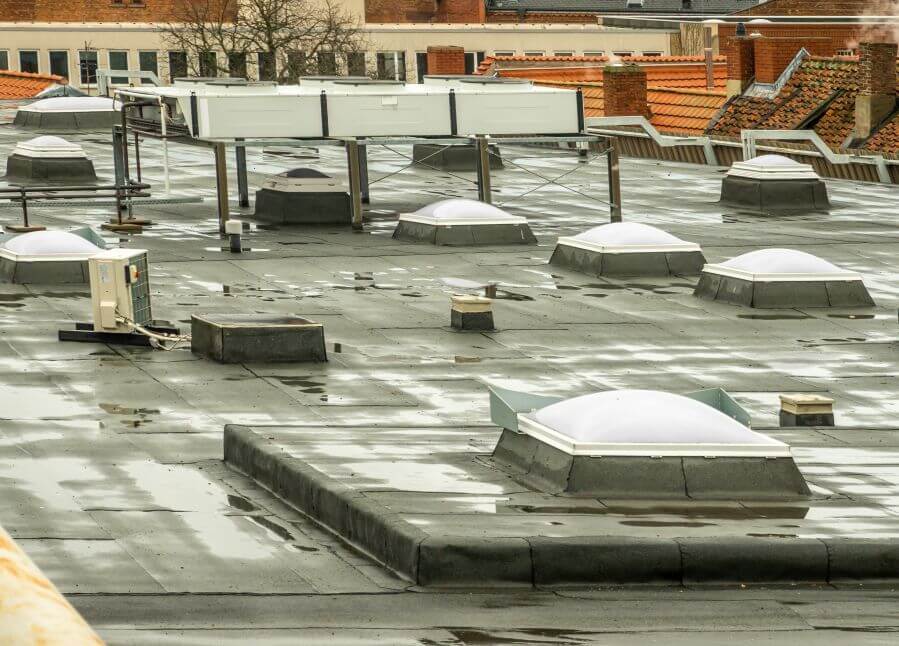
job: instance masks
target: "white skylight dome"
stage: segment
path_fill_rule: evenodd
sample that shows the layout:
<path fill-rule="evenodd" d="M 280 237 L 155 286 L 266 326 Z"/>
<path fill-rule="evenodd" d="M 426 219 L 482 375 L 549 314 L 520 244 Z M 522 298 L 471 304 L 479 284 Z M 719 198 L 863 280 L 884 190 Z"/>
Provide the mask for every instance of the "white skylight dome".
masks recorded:
<path fill-rule="evenodd" d="M 85 158 L 86 154 L 81 146 L 70 142 L 60 137 L 48 135 L 42 135 L 26 141 L 17 143 L 14 149 L 13 154 L 31 158 Z"/>
<path fill-rule="evenodd" d="M 772 248 L 754 251 L 741 255 L 719 264 L 709 264 L 704 267 L 703 272 L 717 274 L 750 281 L 857 281 L 862 279 L 858 273 L 845 270 L 823 259 L 805 252 L 789 249 Z"/>
<path fill-rule="evenodd" d="M 744 177 L 756 179 L 820 179 L 810 164 L 803 164 L 785 156 L 773 154 L 767 154 L 755 157 L 747 161 L 735 162 L 726 175 L 731 176 Z"/>
<path fill-rule="evenodd" d="M 572 246 L 602 253 L 627 252 L 661 252 L 684 251 L 701 251 L 698 244 L 687 242 L 669 233 L 655 227 L 641 223 L 621 222 L 598 226 L 575 236 L 559 238 L 558 244 Z"/>
<path fill-rule="evenodd" d="M 113 111 L 119 109 L 119 104 L 110 98 L 82 96 L 80 97 L 55 97 L 43 99 L 21 107 L 20 110 L 35 112 L 86 112 Z"/>
<path fill-rule="evenodd" d="M 0 247 L 0 256 L 18 261 L 33 260 L 72 260 L 85 259 L 99 252 L 100 248 L 81 236 L 69 232 L 48 230 L 49 231 L 35 231 L 19 235 L 5 241 Z"/>
<path fill-rule="evenodd" d="M 411 214 L 403 214 L 400 220 L 404 220 L 437 226 L 447 226 L 455 224 L 477 225 L 490 224 L 519 224 L 526 223 L 526 218 L 510 215 L 505 211 L 492 205 L 475 200 L 458 198 L 453 198 L 439 201 L 421 208 Z"/>
<path fill-rule="evenodd" d="M 665 456 L 694 456 L 789 457 L 791 452 L 786 444 L 755 432 L 714 408 L 691 398 L 666 392 L 646 390 L 619 390 L 584 395 L 549 405 L 533 413 L 519 416 L 519 429 L 529 435 L 571 455 L 660 457 Z"/>

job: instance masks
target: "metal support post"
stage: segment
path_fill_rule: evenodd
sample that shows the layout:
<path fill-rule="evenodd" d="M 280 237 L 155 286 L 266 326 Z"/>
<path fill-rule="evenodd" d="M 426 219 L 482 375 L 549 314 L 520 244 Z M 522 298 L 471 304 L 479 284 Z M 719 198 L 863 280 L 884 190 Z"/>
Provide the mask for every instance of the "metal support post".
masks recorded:
<path fill-rule="evenodd" d="M 112 131 L 112 139 L 114 168 L 115 184 L 120 186 L 124 184 L 124 163 L 122 155 L 123 143 L 123 138 L 121 126 L 113 126 Z"/>
<path fill-rule="evenodd" d="M 142 183 L 142 174 L 140 158 L 139 137 L 138 133 L 134 131 L 135 162 L 136 164 L 137 179 L 138 183 Z"/>
<path fill-rule="evenodd" d="M 490 167 L 489 150 L 489 146 L 487 137 L 480 135 L 476 137 L 477 163 L 477 174 L 478 196 L 478 200 L 488 204 L 492 204 Z"/>
<path fill-rule="evenodd" d="M 368 167 L 367 145 L 363 144 L 359 146 L 360 158 L 361 199 L 363 204 L 370 204 L 369 176 Z"/>
<path fill-rule="evenodd" d="M 225 233 L 225 224 L 229 218 L 229 205 L 226 154 L 225 144 L 221 143 L 213 144 L 215 160 L 216 181 L 217 193 L 217 205 L 219 225 L 219 229 L 221 233 Z"/>
<path fill-rule="evenodd" d="M 613 142 L 607 152 L 609 193 L 610 211 L 610 222 L 622 222 L 621 191 L 619 157 Z"/>
<path fill-rule="evenodd" d="M 122 135 L 121 144 L 122 172 L 123 186 L 127 187 L 131 185 L 128 152 L 128 135 L 127 118 L 128 106 L 124 101 L 121 108 L 121 129 Z M 130 193 L 126 195 L 125 203 L 128 213 L 128 219 L 132 219 L 133 214 L 132 209 L 132 201 L 131 201 Z"/>
<path fill-rule="evenodd" d="M 241 208 L 249 207 L 248 182 L 247 174 L 246 147 L 237 145 L 235 148 L 238 191 L 238 203 Z M 243 138 L 238 138 L 237 141 L 243 141 Z"/>
<path fill-rule="evenodd" d="M 360 153 L 358 141 L 349 138 L 346 143 L 348 170 L 350 189 L 350 195 L 352 214 L 352 227 L 356 230 L 362 230 L 363 226 L 362 193 L 360 159 Z"/>

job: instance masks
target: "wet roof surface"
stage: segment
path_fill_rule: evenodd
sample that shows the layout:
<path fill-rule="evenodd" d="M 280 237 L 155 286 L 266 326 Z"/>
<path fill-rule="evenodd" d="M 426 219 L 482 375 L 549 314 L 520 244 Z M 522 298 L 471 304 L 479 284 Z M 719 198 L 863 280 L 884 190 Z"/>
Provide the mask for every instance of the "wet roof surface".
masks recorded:
<path fill-rule="evenodd" d="M 203 198 L 202 203 L 143 205 L 137 212 L 157 223 L 141 235 L 121 238 L 123 246 L 149 249 L 154 313 L 187 328 L 191 313 L 206 311 L 302 316 L 324 323 L 330 361 L 326 364 L 217 365 L 180 350 L 170 352 L 55 341 L 57 330 L 91 317 L 87 287 L 0 285 L 0 360 L 4 373 L 0 401 L 0 522 L 54 581 L 107 636 L 131 643 L 239 641 L 241 634 L 209 626 L 328 627 L 343 613 L 381 617 L 362 642 L 405 643 L 412 624 L 435 643 L 489 643 L 491 635 L 524 637 L 538 619 L 508 625 L 494 613 L 468 619 L 473 611 L 511 603 L 488 595 L 446 605 L 442 624 L 426 607 L 417 623 L 394 618 L 393 601 L 359 600 L 404 589 L 406 584 L 346 547 L 221 462 L 224 423 L 294 426 L 284 441 L 334 473 L 352 474 L 385 503 L 403 493 L 403 513 L 432 523 L 444 513 L 500 519 L 490 526 L 513 533 L 536 523 L 556 531 L 621 527 L 640 533 L 756 532 L 895 536 L 899 527 L 899 437 L 896 420 L 897 244 L 895 187 L 829 180 L 833 212 L 770 219 L 727 211 L 716 204 L 722 172 L 710 168 L 623 159 L 624 220 L 652 224 L 701 245 L 710 263 L 765 246 L 800 248 L 861 274 L 878 306 L 869 310 L 751 310 L 693 298 L 693 278 L 619 280 L 588 277 L 546 266 L 556 236 L 574 235 L 607 220 L 603 159 L 586 165 L 562 150 L 503 148 L 507 170 L 494 172 L 495 204 L 528 219 L 541 244 L 528 248 L 451 248 L 392 241 L 395 216 L 441 198 L 473 196 L 472 178 L 413 168 L 372 185 L 371 221 L 363 234 L 341 229 L 252 228 L 243 243 L 254 250 L 236 257 L 222 252 L 216 224 L 211 151 L 171 146 L 173 193 L 178 198 Z M 760 512 L 747 504 L 717 505 L 711 510 L 554 499 L 481 476 L 488 467 L 472 457 L 490 451 L 500 432 L 489 423 L 487 383 L 566 396 L 610 388 L 660 388 L 679 392 L 722 386 L 751 412 L 756 429 L 776 426 L 779 393 L 823 393 L 835 398 L 838 429 L 771 432 L 795 447 L 797 461 L 816 493 L 806 514 Z M 462 334 L 449 329 L 449 278 L 501 282 L 494 332 Z M 324 147 L 317 151 L 278 148 L 248 153 L 252 187 L 270 175 L 307 164 L 342 178 L 342 151 Z M 50 227 L 98 226 L 112 214 L 111 206 L 35 207 L 30 217 Z M 812 615 L 788 611 L 786 594 L 766 597 L 752 621 L 799 632 L 815 625 Z M 573 632 L 572 598 L 534 594 L 535 616 Z M 226 594 L 309 595 L 290 604 L 274 596 L 259 620 L 230 608 Z M 69 138 L 83 145 L 101 177 L 111 176 L 110 144 L 105 133 L 80 133 Z M 141 150 L 145 178 L 161 197 L 160 146 L 150 141 Z M 389 149 L 370 150 L 372 181 L 400 169 L 406 162 Z M 739 609 L 724 597 L 714 630 L 740 630 Z M 0 128 L 0 158 L 35 133 Z M 449 617 L 493 627 L 487 634 L 444 629 Z M 542 181 L 522 168 L 568 184 L 536 190 Z M 331 617 L 313 622 L 297 619 L 297 608 Z M 210 630 L 202 639 L 178 632 L 199 625 Z M 324 602 L 311 597 L 339 593 L 355 600 Z M 16 208 L 0 208 L 0 220 L 17 221 Z M 127 597 L 94 595 L 150 594 L 137 606 Z M 879 621 L 897 625 L 894 604 Z M 632 630 L 647 630 L 646 620 L 631 619 Z M 258 636 L 274 643 L 286 636 L 277 632 Z M 595 597 L 589 614 L 611 599 Z M 678 630 L 676 621 L 651 628 Z M 588 620 L 585 631 L 603 631 Z"/>

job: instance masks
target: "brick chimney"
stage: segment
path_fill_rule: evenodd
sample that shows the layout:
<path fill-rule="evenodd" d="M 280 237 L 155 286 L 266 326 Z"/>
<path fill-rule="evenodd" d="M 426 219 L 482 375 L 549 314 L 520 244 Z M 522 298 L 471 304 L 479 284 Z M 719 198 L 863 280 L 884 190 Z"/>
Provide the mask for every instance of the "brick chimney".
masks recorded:
<path fill-rule="evenodd" d="M 608 65 L 603 68 L 604 106 L 604 116 L 643 116 L 647 118 L 651 118 L 651 111 L 647 99 L 647 78 L 645 70 L 640 65 Z"/>
<path fill-rule="evenodd" d="M 740 36 L 728 38 L 727 43 L 727 66 L 728 70 L 727 93 L 729 97 L 741 94 L 751 83 L 755 75 L 755 47 L 752 39 Z"/>
<path fill-rule="evenodd" d="M 858 139 L 865 139 L 871 136 L 874 129 L 894 110 L 896 103 L 896 88 L 897 80 L 896 69 L 897 43 L 876 43 L 866 42 L 859 45 L 859 63 L 858 78 L 859 92 L 856 98 L 855 113 L 855 129 L 854 136 Z"/>
<path fill-rule="evenodd" d="M 454 46 L 429 46 L 427 49 L 427 69 L 429 75 L 465 74 L 465 52 L 462 47 Z"/>

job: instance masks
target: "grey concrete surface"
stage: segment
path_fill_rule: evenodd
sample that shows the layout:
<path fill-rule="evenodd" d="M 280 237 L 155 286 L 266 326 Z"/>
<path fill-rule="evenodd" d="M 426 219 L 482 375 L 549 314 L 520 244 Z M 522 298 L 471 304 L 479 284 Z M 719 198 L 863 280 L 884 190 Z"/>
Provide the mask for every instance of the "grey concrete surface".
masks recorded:
<path fill-rule="evenodd" d="M 342 229 L 252 228 L 243 242 L 254 250 L 237 257 L 222 252 L 215 217 L 213 155 L 204 149 L 171 146 L 173 197 L 203 197 L 203 203 L 142 205 L 135 212 L 158 223 L 119 244 L 150 250 L 154 314 L 186 326 L 195 311 L 228 311 L 307 316 L 326 324 L 328 364 L 211 364 L 182 349 L 170 352 L 55 341 L 57 329 L 91 317 L 86 286 L 0 285 L 0 523 L 17 538 L 110 643 L 468 643 L 646 643 L 822 643 L 891 643 L 898 626 L 895 592 L 846 583 L 784 591 L 724 587 L 711 590 L 507 591 L 495 594 L 430 595 L 418 592 L 221 462 L 222 427 L 227 423 L 307 425 L 318 434 L 317 457 L 328 455 L 333 469 L 352 473 L 358 463 L 374 485 L 404 464 L 405 509 L 427 523 L 443 508 L 501 508 L 511 487 L 473 480 L 449 495 L 443 486 L 461 481 L 452 464 L 434 466 L 410 438 L 432 437 L 449 450 L 491 451 L 485 383 L 544 390 L 557 394 L 620 387 L 667 388 L 678 392 L 723 385 L 752 413 L 755 426 L 776 426 L 780 392 L 822 392 L 834 396 L 837 428 L 782 432 L 823 488 L 843 494 L 815 508 L 813 518 L 856 538 L 891 536 L 899 502 L 899 458 L 896 454 L 896 230 L 893 224 L 897 188 L 830 181 L 831 214 L 760 219 L 716 205 L 721 178 L 717 170 L 626 159 L 622 162 L 624 219 L 654 224 L 701 244 L 711 263 L 763 246 L 795 246 L 862 273 L 878 307 L 865 310 L 771 310 L 763 312 L 693 298 L 693 281 L 593 279 L 546 266 L 557 235 L 573 235 L 608 219 L 602 163 L 581 164 L 570 152 L 503 148 L 505 158 L 546 177 L 573 170 L 563 181 L 576 192 L 552 186 L 510 164 L 493 174 L 494 203 L 529 219 L 539 245 L 475 249 L 399 243 L 390 239 L 397 215 L 446 197 L 474 195 L 474 183 L 418 168 L 375 182 L 405 165 L 405 160 L 383 149 L 369 149 L 373 196 L 364 234 Z M 442 278 L 501 281 L 494 333 L 453 333 L 447 322 L 450 288 Z M 114 214 L 111 205 L 31 206 L 33 222 L 52 227 L 97 226 Z M 274 148 L 248 152 L 251 189 L 269 175 L 294 167 L 303 151 Z M 113 167 L 107 132 L 74 134 L 95 164 L 100 181 L 111 180 Z M 162 198 L 161 148 L 146 141 L 141 150 L 144 178 Z M 614 507 L 618 520 L 655 523 L 709 522 L 642 509 Z M 322 147 L 316 165 L 343 177 L 343 151 Z M 33 132 L 0 126 L 0 159 Z M 398 493 L 381 485 L 369 495 L 388 504 Z M 793 518 L 771 518 L 778 532 L 792 532 Z M 18 222 L 19 210 L 0 207 L 0 221 Z M 558 503 L 533 495 L 522 504 L 539 508 Z M 532 511 L 519 511 L 537 523 L 551 521 Z M 602 509 L 600 501 L 579 500 L 576 505 Z"/>

